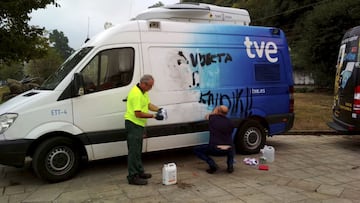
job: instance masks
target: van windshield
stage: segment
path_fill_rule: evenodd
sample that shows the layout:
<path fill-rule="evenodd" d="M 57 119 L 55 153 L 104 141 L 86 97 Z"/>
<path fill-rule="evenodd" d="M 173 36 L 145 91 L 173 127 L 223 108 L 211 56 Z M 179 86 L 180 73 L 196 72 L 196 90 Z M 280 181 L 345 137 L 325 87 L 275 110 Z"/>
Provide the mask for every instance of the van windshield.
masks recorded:
<path fill-rule="evenodd" d="M 45 90 L 54 90 L 56 87 L 81 60 L 91 51 L 93 47 L 85 47 L 81 49 L 80 49 L 74 53 L 69 57 L 67 59 L 57 70 L 56 72 L 55 72 L 46 79 L 40 87 L 40 89 Z"/>

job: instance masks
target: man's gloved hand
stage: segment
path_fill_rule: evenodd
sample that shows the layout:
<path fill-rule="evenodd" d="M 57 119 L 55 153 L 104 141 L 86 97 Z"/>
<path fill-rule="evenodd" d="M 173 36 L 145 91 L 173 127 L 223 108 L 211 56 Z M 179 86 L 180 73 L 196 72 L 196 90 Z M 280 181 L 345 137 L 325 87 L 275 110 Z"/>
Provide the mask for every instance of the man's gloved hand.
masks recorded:
<path fill-rule="evenodd" d="M 158 120 L 164 120 L 164 114 L 163 116 L 161 112 L 157 112 L 155 115 L 155 119 Z"/>
<path fill-rule="evenodd" d="M 162 120 L 167 119 L 167 111 L 165 109 L 161 108 L 160 107 L 155 115 L 155 119 L 158 120 Z"/>

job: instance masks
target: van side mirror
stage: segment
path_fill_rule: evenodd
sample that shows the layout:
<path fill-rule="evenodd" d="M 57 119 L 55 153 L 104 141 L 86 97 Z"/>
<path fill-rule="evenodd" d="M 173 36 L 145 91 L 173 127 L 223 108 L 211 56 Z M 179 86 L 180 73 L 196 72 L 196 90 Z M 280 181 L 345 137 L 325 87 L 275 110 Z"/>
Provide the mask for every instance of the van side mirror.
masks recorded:
<path fill-rule="evenodd" d="M 84 95 L 84 79 L 81 73 L 75 73 L 74 76 L 73 84 L 74 90 L 74 96 L 80 96 Z"/>

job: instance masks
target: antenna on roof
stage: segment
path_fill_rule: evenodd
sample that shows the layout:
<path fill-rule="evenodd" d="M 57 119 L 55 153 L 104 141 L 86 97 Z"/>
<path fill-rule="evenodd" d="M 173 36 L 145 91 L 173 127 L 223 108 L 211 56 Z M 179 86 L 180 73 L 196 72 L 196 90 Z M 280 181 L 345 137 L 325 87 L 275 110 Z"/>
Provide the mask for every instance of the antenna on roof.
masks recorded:
<path fill-rule="evenodd" d="M 87 33 L 87 37 L 85 41 L 85 43 L 90 40 L 89 36 L 90 24 L 90 17 L 88 17 L 88 26 Z"/>

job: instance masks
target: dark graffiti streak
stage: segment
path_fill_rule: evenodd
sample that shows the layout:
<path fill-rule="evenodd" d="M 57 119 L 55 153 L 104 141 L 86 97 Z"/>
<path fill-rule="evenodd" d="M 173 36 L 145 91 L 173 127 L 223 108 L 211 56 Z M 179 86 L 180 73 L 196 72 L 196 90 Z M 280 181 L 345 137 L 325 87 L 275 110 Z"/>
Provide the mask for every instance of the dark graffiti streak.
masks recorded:
<path fill-rule="evenodd" d="M 199 103 L 207 104 L 209 106 L 226 105 L 229 109 L 231 114 L 235 114 L 240 113 L 241 118 L 242 117 L 247 117 L 252 115 L 251 109 L 252 109 L 253 102 L 253 98 L 251 92 L 252 91 L 248 88 L 244 89 L 237 89 L 233 91 L 230 95 L 226 94 L 218 93 L 214 93 L 210 90 L 204 93 L 201 93 L 199 101 Z"/>
<path fill-rule="evenodd" d="M 192 83 L 193 87 L 197 86 L 195 87 L 199 87 L 200 83 L 199 85 L 199 82 L 196 81 L 196 79 L 195 75 L 200 73 L 198 71 L 194 71 L 192 74 L 192 78 L 193 84 Z"/>
<path fill-rule="evenodd" d="M 185 64 L 188 64 L 189 63 L 187 59 L 181 50 L 180 52 L 179 50 L 178 54 L 182 59 L 179 59 L 177 60 L 177 64 L 180 65 L 182 64 L 182 60 L 183 58 L 183 62 L 184 60 Z"/>
<path fill-rule="evenodd" d="M 190 53 L 191 64 L 193 67 L 197 67 L 200 64 L 201 67 L 208 66 L 214 63 L 223 63 L 221 62 L 227 63 L 231 61 L 232 61 L 232 56 L 228 53 L 222 53 L 214 54 L 208 53 L 204 54 L 200 53 Z M 184 63 L 185 61 L 185 64 L 189 64 L 189 61 L 181 50 L 180 52 L 179 50 L 178 55 L 182 59 L 178 59 L 176 64 L 180 65 Z"/>
<path fill-rule="evenodd" d="M 193 67 L 197 67 L 200 62 L 200 64 L 201 67 L 208 66 L 214 63 L 222 63 L 223 59 L 224 61 L 224 63 L 226 63 L 233 60 L 230 54 L 228 53 L 210 54 L 212 53 L 203 54 L 199 53 L 194 53 L 196 54 L 190 53 L 191 63 Z"/>

